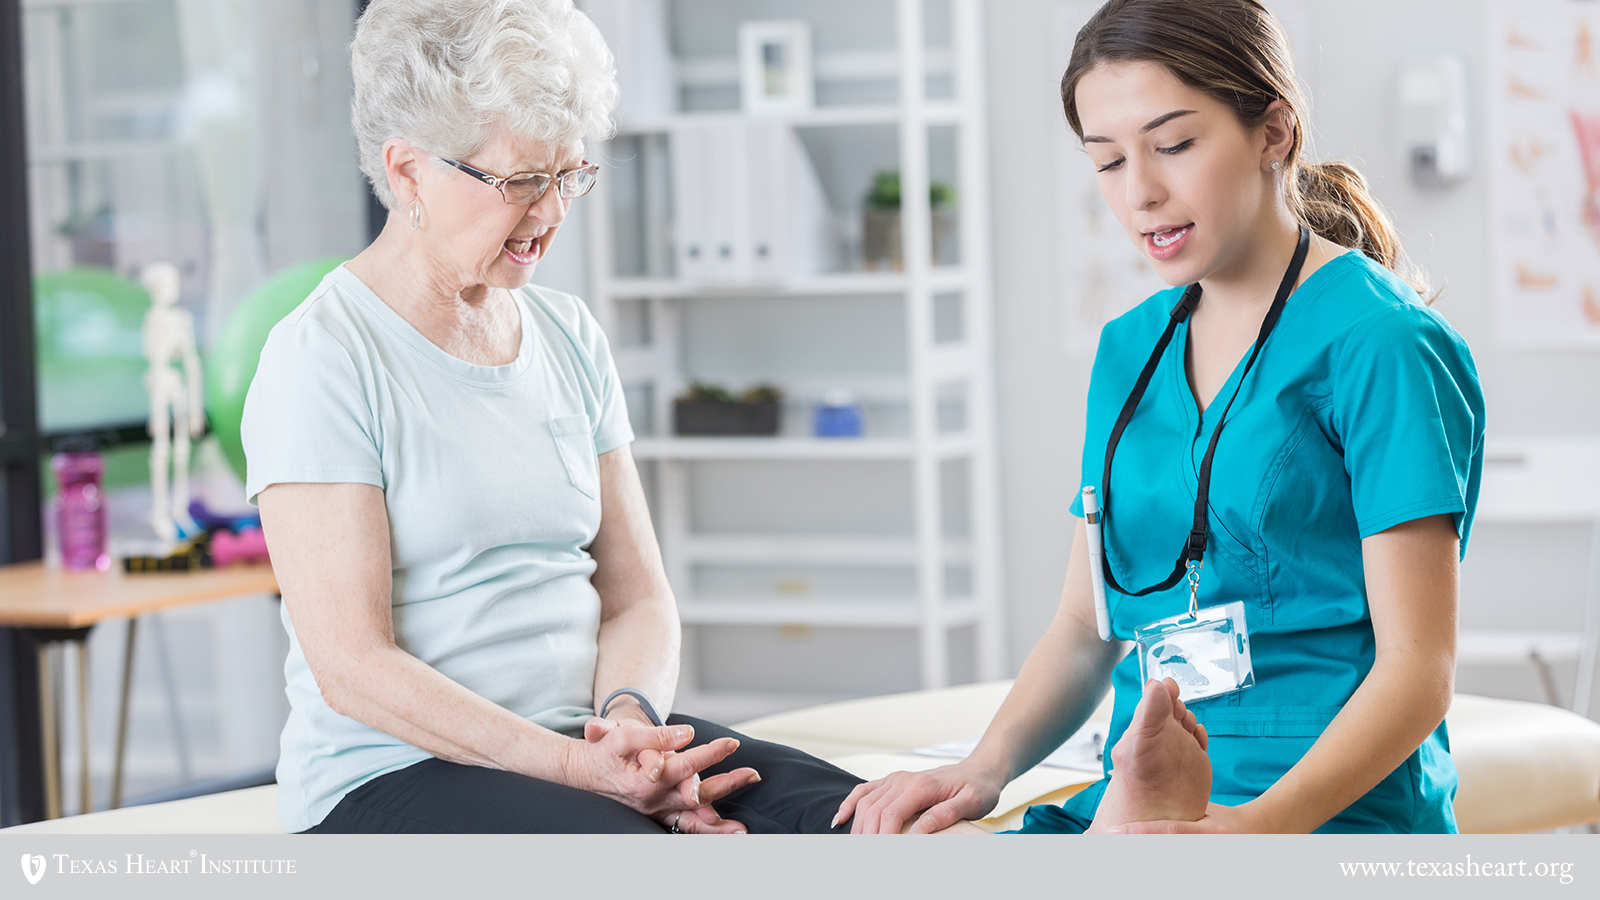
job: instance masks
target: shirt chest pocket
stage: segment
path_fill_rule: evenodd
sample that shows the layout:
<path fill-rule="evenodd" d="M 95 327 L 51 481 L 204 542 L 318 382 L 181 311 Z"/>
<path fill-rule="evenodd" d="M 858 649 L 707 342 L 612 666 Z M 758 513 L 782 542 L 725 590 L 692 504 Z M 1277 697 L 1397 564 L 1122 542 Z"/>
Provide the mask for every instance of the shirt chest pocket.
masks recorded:
<path fill-rule="evenodd" d="M 556 417 L 551 420 L 550 427 L 553 438 L 572 486 L 590 499 L 597 499 L 599 494 L 598 462 L 590 426 L 590 420 L 587 414 L 580 414 Z"/>

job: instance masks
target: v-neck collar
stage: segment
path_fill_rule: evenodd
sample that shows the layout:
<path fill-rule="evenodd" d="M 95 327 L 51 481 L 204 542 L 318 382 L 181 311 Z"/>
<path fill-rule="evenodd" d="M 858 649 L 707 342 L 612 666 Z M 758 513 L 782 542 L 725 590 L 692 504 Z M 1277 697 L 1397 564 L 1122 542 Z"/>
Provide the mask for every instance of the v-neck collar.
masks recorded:
<path fill-rule="evenodd" d="M 1179 323 L 1168 353 L 1176 355 L 1169 367 L 1168 378 L 1183 419 L 1189 430 L 1191 446 L 1189 455 L 1193 464 L 1193 446 L 1210 431 L 1205 426 L 1208 414 L 1217 409 L 1216 402 L 1219 397 L 1229 396 L 1243 373 L 1244 364 L 1254 346 L 1254 341 L 1235 364 L 1228 377 L 1202 413 L 1188 380 L 1187 353 L 1191 315 Z M 1335 267 L 1343 268 L 1351 254 L 1360 253 L 1352 248 L 1331 259 L 1313 272 L 1290 294 L 1278 323 L 1279 328 L 1297 315 L 1307 302 L 1323 291 L 1324 273 Z"/>

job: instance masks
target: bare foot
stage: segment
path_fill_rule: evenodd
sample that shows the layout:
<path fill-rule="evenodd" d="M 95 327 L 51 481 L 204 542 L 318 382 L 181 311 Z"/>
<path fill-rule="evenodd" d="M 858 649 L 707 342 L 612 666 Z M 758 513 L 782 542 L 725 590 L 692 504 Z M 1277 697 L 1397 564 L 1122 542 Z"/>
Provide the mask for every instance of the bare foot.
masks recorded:
<path fill-rule="evenodd" d="M 1205 815 L 1213 776 L 1206 749 L 1208 742 L 1206 731 L 1180 701 L 1176 681 L 1147 681 L 1142 698 L 1126 731 L 1111 752 L 1114 769 L 1089 832 L 1099 832 L 1110 826 L 1143 821 L 1197 821 Z"/>

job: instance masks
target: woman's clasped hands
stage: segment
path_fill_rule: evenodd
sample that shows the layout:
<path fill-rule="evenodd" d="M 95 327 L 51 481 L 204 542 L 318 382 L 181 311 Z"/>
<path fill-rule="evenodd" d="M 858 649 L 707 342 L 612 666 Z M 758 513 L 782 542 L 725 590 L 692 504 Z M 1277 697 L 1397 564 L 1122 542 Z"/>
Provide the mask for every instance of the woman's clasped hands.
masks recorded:
<path fill-rule="evenodd" d="M 740 746 L 734 738 L 723 738 L 689 749 L 695 731 L 688 725 L 655 726 L 640 716 L 638 722 L 628 717 L 589 719 L 585 726 L 583 741 L 573 741 L 568 764 L 569 784 L 606 796 L 655 819 L 667 828 L 684 833 L 747 833 L 746 827 L 738 821 L 722 818 L 711 805 L 734 792 L 761 780 L 755 769 L 744 767 L 702 779 L 699 773 L 729 757 Z"/>

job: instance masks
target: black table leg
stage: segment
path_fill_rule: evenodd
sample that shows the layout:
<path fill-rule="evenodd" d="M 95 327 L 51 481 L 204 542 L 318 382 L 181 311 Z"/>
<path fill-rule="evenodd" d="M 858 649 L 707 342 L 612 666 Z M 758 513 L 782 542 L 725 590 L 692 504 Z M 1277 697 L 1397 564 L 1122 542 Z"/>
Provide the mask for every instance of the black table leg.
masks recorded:
<path fill-rule="evenodd" d="M 39 702 L 38 661 L 41 648 L 28 629 L 0 628 L 0 828 L 43 820 L 45 807 L 44 770 Z"/>

